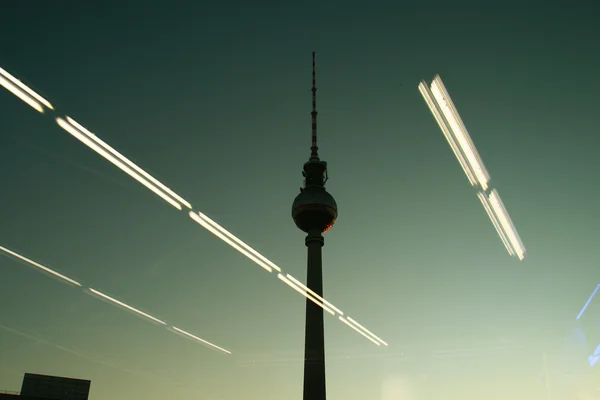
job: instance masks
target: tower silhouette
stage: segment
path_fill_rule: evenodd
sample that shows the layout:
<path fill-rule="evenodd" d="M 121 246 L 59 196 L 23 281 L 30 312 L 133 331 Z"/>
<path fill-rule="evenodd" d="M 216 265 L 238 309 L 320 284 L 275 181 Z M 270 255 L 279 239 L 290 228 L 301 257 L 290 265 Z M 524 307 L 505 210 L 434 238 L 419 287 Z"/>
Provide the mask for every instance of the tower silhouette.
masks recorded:
<path fill-rule="evenodd" d="M 315 52 L 312 52 L 312 140 L 310 159 L 303 166 L 304 187 L 300 189 L 300 193 L 295 199 L 292 206 L 292 216 L 297 227 L 307 234 L 305 241 L 307 248 L 307 287 L 323 298 L 322 267 L 322 248 L 324 244 L 324 239 L 322 234 L 332 227 L 337 217 L 337 205 L 334 199 L 325 189 L 325 184 L 328 178 L 327 171 L 327 162 L 319 160 L 317 141 L 317 122 L 315 64 Z M 307 299 L 306 304 L 305 347 L 303 396 L 304 400 L 326 400 L 325 364 L 323 309 Z"/>

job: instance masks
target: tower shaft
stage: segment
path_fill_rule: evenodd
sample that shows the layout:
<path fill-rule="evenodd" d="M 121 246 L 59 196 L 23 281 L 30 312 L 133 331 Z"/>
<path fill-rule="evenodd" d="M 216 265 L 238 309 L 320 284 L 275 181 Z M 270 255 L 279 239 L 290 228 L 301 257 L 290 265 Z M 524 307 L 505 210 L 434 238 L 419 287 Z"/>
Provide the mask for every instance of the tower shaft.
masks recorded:
<path fill-rule="evenodd" d="M 307 299 L 306 304 L 305 349 L 303 394 L 303 400 L 326 400 L 325 362 L 324 333 L 324 328 L 323 309 Z M 324 244 L 323 236 L 319 230 L 311 230 L 306 237 L 305 242 L 308 254 L 307 261 L 307 286 L 316 293 L 322 297 L 323 293 L 322 270 L 322 247 Z"/>

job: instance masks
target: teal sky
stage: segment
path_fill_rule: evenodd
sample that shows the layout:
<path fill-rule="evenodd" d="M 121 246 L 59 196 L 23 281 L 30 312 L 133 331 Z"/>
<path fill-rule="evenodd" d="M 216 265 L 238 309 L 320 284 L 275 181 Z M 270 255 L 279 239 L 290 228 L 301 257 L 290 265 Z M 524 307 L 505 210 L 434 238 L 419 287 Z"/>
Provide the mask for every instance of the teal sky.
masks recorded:
<path fill-rule="evenodd" d="M 574 319 L 600 279 L 597 222 L 599 218 L 597 93 L 600 89 L 599 8 L 568 1 L 557 7 L 537 4 L 451 5 L 444 2 L 331 2 L 183 2 L 175 6 L 142 2 L 5 2 L 0 13 L 0 65 L 54 103 L 59 114 L 71 116 L 293 276 L 305 280 L 306 263 L 305 235 L 294 226 L 289 209 L 302 184 L 301 167 L 310 154 L 311 51 L 317 51 L 319 153 L 329 166 L 328 190 L 339 202 L 339 219 L 326 237 L 324 251 L 324 296 L 390 344 L 380 349 L 334 318 L 325 317 L 328 399 L 531 399 L 543 352 L 582 381 L 593 381 L 581 343 L 573 345 Z M 2 88 L 0 92 L 0 244 L 233 352 L 231 356 L 213 351 L 54 279 L 12 258 L 0 256 L 0 390 L 18 390 L 25 371 L 93 380 L 90 400 L 149 399 L 301 399 L 305 304 L 301 296 L 176 210 L 58 127 L 50 114 L 39 114 Z M 523 263 L 509 256 L 416 87 L 440 73 L 528 251 Z M 600 342 L 600 330 L 589 320 L 600 320 L 600 298 L 589 308 L 586 323 L 589 352 Z M 474 355 L 435 356 L 435 351 L 457 351 L 465 342 Z M 496 345 L 502 338 L 515 344 L 511 350 L 499 351 Z"/>

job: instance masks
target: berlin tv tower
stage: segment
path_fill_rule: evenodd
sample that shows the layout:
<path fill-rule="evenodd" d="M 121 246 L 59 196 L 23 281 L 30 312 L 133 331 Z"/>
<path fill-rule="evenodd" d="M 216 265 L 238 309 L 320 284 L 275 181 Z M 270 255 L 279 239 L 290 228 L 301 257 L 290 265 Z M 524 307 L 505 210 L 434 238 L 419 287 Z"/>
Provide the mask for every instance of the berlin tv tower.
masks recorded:
<path fill-rule="evenodd" d="M 328 178 L 327 171 L 327 162 L 319 160 L 317 141 L 316 81 L 315 76 L 315 52 L 313 52 L 312 71 L 312 142 L 310 159 L 303 166 L 304 187 L 300 189 L 300 193 L 295 199 L 292 206 L 292 216 L 297 227 L 307 234 L 305 241 L 307 248 L 307 287 L 323 298 L 322 267 L 322 248 L 325 242 L 322 234 L 332 227 L 337 217 L 337 205 L 333 197 L 326 191 L 324 186 Z M 307 299 L 306 306 L 305 349 L 303 395 L 304 400 L 326 400 L 325 365 L 324 332 L 323 309 Z"/>

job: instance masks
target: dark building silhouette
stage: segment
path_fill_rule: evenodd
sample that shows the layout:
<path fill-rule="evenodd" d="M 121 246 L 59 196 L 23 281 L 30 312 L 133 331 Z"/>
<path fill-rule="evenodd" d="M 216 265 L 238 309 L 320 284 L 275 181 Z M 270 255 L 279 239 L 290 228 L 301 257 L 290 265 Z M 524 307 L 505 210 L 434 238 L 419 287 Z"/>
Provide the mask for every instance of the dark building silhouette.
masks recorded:
<path fill-rule="evenodd" d="M 311 155 L 308 162 L 303 166 L 304 187 L 300 189 L 300 194 L 295 198 L 292 208 L 292 216 L 297 227 L 307 233 L 305 244 L 307 248 L 307 287 L 322 297 L 323 293 L 322 274 L 322 247 L 324 243 L 323 233 L 332 227 L 337 217 L 337 205 L 333 197 L 326 191 L 324 186 L 327 179 L 327 163 L 320 160 L 318 155 L 317 138 L 316 82 L 315 75 L 315 54 L 313 51 L 312 74 L 312 138 Z M 323 309 L 311 301 L 307 299 L 306 304 L 305 348 L 303 395 L 303 400 L 326 400 L 325 362 Z"/>
<path fill-rule="evenodd" d="M 88 400 L 91 383 L 90 380 L 77 379 L 36 374 L 26 373 L 24 376 L 20 395 L 15 393 L 5 392 L 7 393 L 0 393 L 0 400 Z"/>

